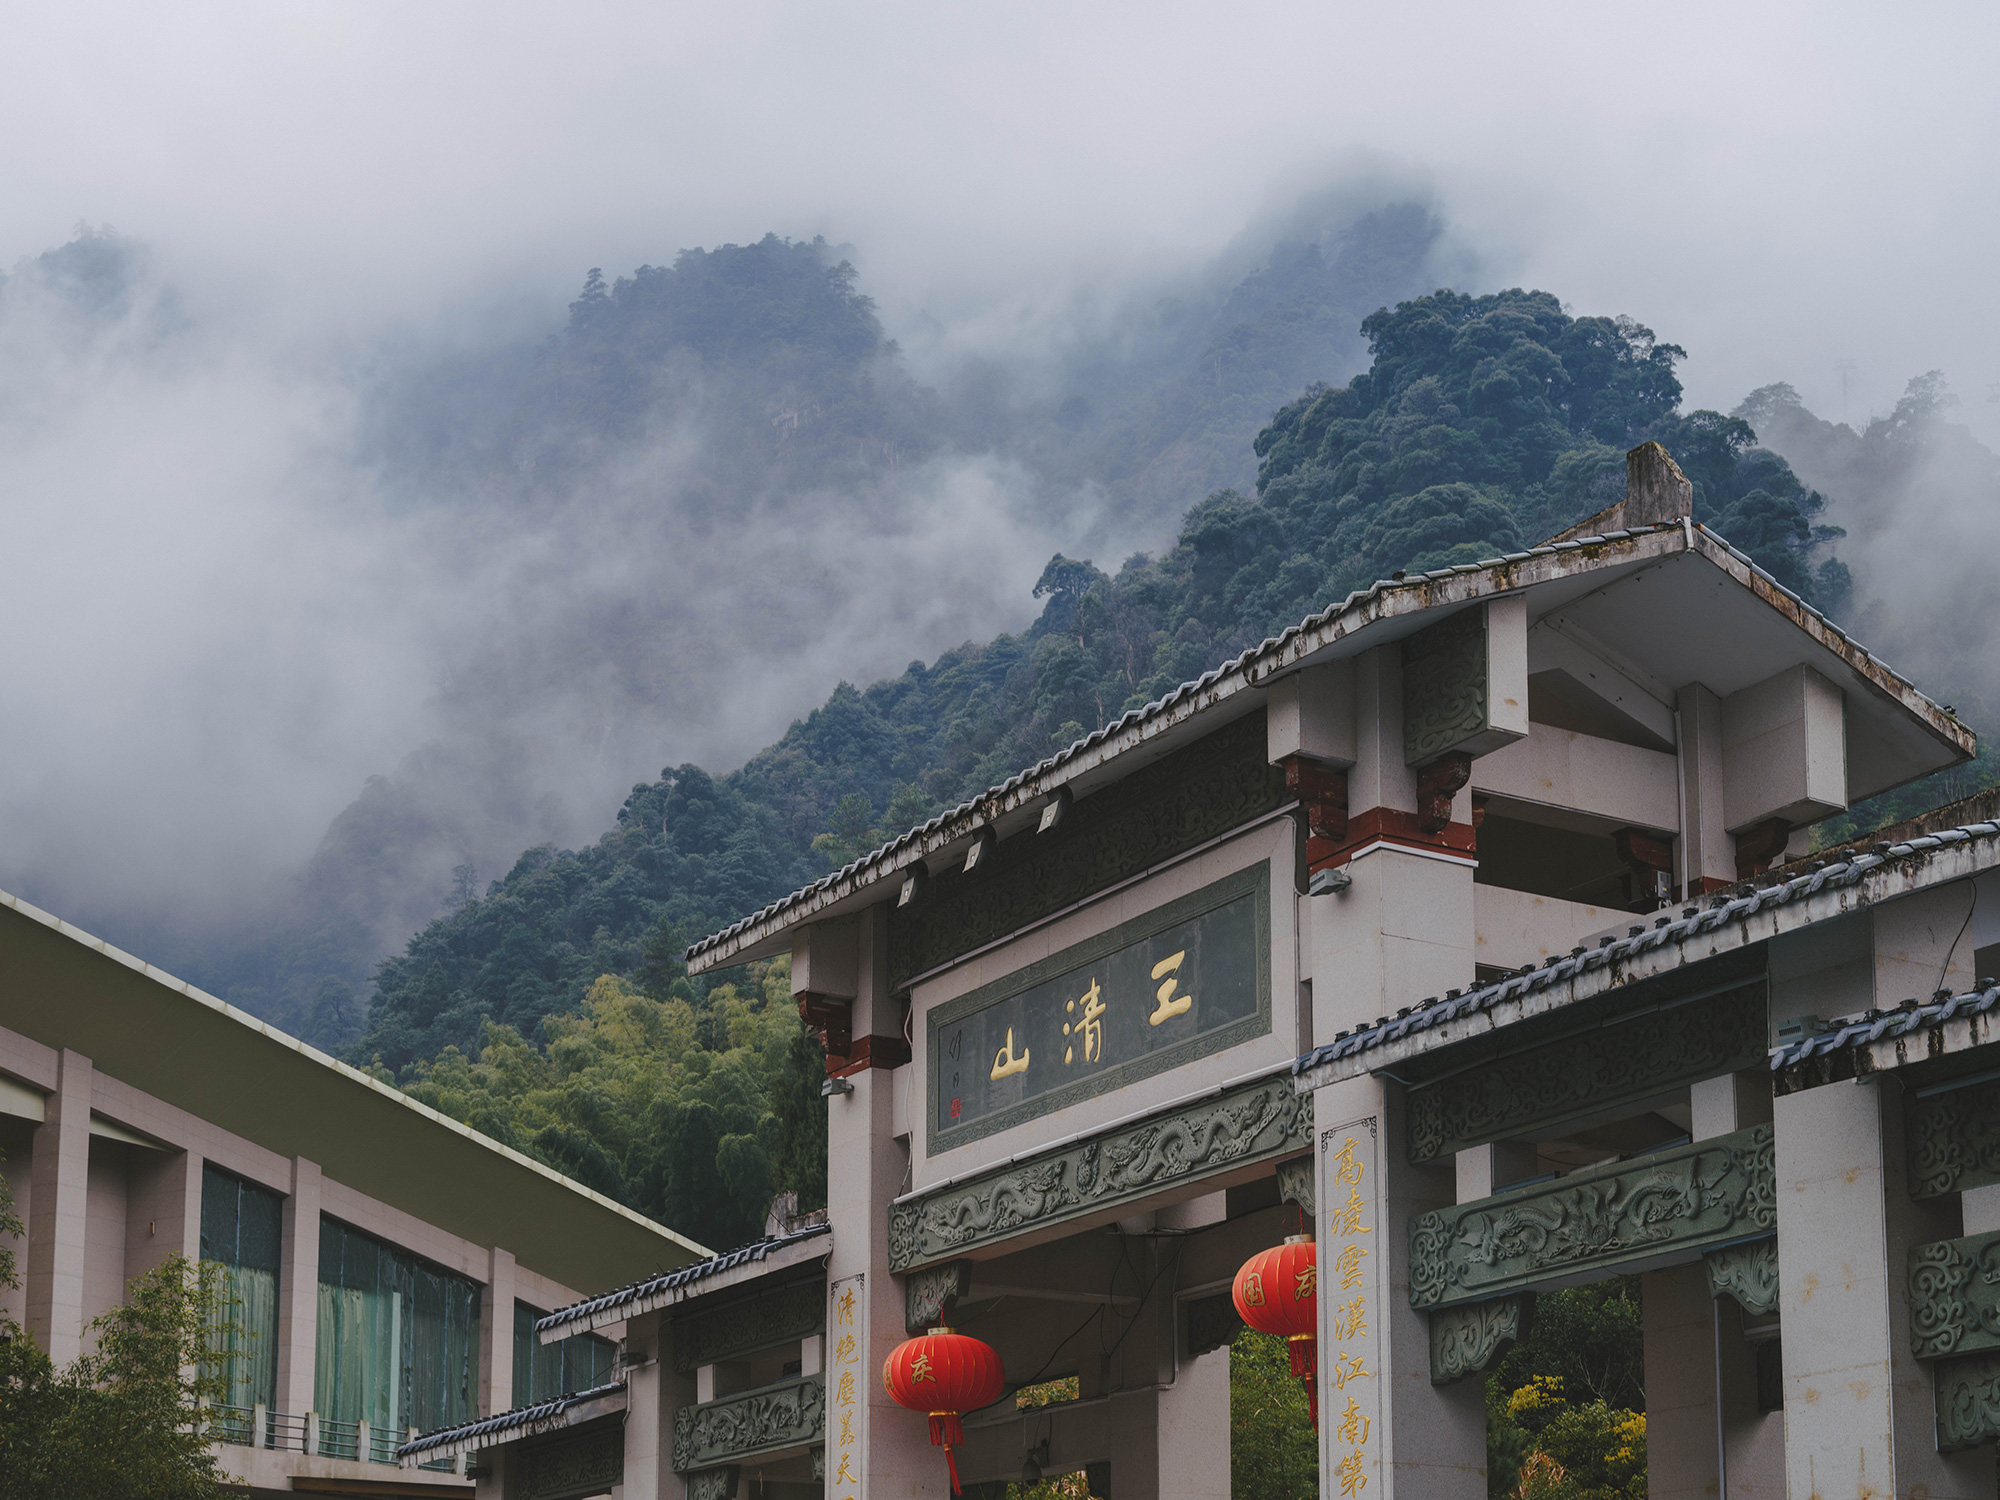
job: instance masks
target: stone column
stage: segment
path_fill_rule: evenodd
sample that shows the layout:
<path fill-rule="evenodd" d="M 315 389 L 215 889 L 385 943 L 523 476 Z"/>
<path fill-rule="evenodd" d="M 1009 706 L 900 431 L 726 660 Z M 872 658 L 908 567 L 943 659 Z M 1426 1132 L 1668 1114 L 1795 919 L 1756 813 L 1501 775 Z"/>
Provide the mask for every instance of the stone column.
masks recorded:
<path fill-rule="evenodd" d="M 57 1087 L 47 1098 L 43 1123 L 36 1130 L 32 1147 L 25 1285 L 28 1330 L 58 1367 L 74 1361 L 82 1351 L 91 1100 L 93 1073 L 91 1060 L 65 1048 L 59 1056 Z"/>
<path fill-rule="evenodd" d="M 281 1263 L 279 1281 L 279 1342 L 276 1398 L 278 1411 L 300 1416 L 315 1408 L 316 1351 L 321 1185 L 321 1173 L 317 1164 L 302 1158 L 293 1159 L 292 1189 L 283 1205 L 281 1228 Z"/>
<path fill-rule="evenodd" d="M 1910 1244 L 1949 1236 L 1951 1229 L 1932 1205 L 1912 1202 L 1905 1185 L 1900 1140 L 1902 1099 L 1883 1097 L 1898 1086 L 1892 1081 L 1836 1083 L 1787 1095 L 1775 1101 L 1775 1154 L 1787 1489 L 1794 1500 L 1866 1500 L 1867 1496 L 1928 1494 L 1931 1500 L 1985 1500 L 1995 1484 L 1991 1451 L 1941 1456 L 1936 1447 L 1931 1373 L 1912 1356 L 1903 1283 Z"/>
<path fill-rule="evenodd" d="M 695 1397 L 691 1378 L 675 1374 L 671 1322 L 664 1312 L 652 1312 L 630 1322 L 626 1331 L 627 1358 L 635 1362 L 627 1372 L 627 1407 L 622 1500 L 679 1500 L 685 1492 L 685 1480 L 673 1470 L 672 1453 L 675 1416 L 682 1406 L 693 1404 Z"/>
<path fill-rule="evenodd" d="M 1173 1386 L 1160 1394 L 1158 1406 L 1158 1473 L 1171 1478 L 1170 1492 L 1179 1500 L 1231 1500 L 1230 1406 L 1230 1350 L 1225 1346 L 1179 1366 Z"/>
<path fill-rule="evenodd" d="M 1321 1494 L 1340 1495 L 1344 1464 L 1368 1481 L 1367 1500 L 1485 1500 L 1484 1383 L 1472 1378 L 1441 1387 L 1430 1384 L 1428 1316 L 1410 1307 L 1409 1227 L 1412 1218 L 1455 1202 L 1455 1164 L 1450 1160 L 1421 1169 L 1408 1165 L 1401 1089 L 1383 1079 L 1364 1077 L 1324 1086 L 1315 1093 L 1321 1456 Z"/>
<path fill-rule="evenodd" d="M 130 1178 L 125 1271 L 128 1279 L 154 1269 L 175 1253 L 193 1260 L 199 1259 L 203 1172 L 203 1159 L 197 1151 L 161 1152 L 134 1150 Z"/>
<path fill-rule="evenodd" d="M 859 1500 L 863 1495 L 909 1500 L 944 1500 L 951 1492 L 943 1454 L 930 1445 L 926 1417 L 899 1407 L 884 1389 L 880 1372 L 886 1355 L 905 1338 L 903 1282 L 889 1270 L 887 1235 L 890 1203 L 902 1190 L 909 1163 L 907 1151 L 893 1136 L 894 1078 L 891 1070 L 866 1066 L 846 1079 L 853 1092 L 833 1096 L 829 1102 L 829 1210 L 833 1243 L 827 1274 L 834 1304 L 829 1316 L 827 1500 Z M 860 975 L 852 1022 L 854 1036 L 901 1035 L 901 1020 L 887 983 L 886 907 L 874 906 L 860 916 Z M 855 1442 L 847 1447 L 856 1483 L 840 1481 L 841 1446 L 838 1440 L 839 1380 L 855 1372 Z M 851 1372 L 839 1357 L 842 1338 L 852 1335 L 860 1352 Z M 851 1307 L 842 1308 L 848 1293 L 854 1294 Z"/>
<path fill-rule="evenodd" d="M 1699 1261 L 1643 1275 L 1643 1325 L 1649 1500 L 1703 1500 L 1718 1493 L 1718 1453 L 1715 1403 L 1715 1308 L 1704 1265 Z"/>
<path fill-rule="evenodd" d="M 489 1275 L 482 1293 L 481 1334 L 484 1343 L 478 1409 L 486 1417 L 509 1410 L 513 1407 L 515 1283 L 515 1257 L 504 1248 L 494 1247 L 489 1252 Z"/>

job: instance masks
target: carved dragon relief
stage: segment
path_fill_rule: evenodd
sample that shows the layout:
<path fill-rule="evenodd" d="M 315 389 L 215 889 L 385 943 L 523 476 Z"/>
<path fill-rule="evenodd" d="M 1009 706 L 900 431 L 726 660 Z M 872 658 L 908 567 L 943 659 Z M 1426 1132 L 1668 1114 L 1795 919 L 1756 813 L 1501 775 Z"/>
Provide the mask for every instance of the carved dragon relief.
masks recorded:
<path fill-rule="evenodd" d="M 1777 1242 L 1774 1236 L 1709 1251 L 1703 1256 L 1712 1297 L 1732 1296 L 1747 1313 L 1761 1316 L 1777 1312 L 1779 1303 L 1779 1264 Z"/>
<path fill-rule="evenodd" d="M 1106 1207 L 1168 1185 L 1189 1181 L 1243 1162 L 1297 1152 L 1312 1142 L 1312 1097 L 1296 1092 L 1288 1076 L 1266 1080 L 1096 1137 L 1036 1161 L 1003 1168 L 890 1209 L 889 1269 L 900 1273 L 981 1244 Z"/>
<path fill-rule="evenodd" d="M 1421 1215 L 1410 1226 L 1410 1300 L 1419 1309 L 1484 1300 L 1586 1267 L 1607 1268 L 1674 1248 L 1695 1249 L 1776 1229 L 1771 1127 L 1767 1124 L 1663 1151 L 1638 1161 L 1587 1168 L 1547 1185 L 1524 1188 Z"/>
<path fill-rule="evenodd" d="M 674 1416 L 673 1463 L 677 1473 L 709 1468 L 763 1453 L 820 1442 L 824 1436 L 825 1389 L 821 1374 L 679 1410 Z"/>

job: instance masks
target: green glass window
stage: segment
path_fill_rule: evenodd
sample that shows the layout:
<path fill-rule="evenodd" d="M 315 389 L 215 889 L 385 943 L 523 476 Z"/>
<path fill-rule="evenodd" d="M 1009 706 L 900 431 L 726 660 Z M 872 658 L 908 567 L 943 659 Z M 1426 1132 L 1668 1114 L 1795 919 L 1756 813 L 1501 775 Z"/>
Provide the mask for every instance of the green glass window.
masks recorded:
<path fill-rule="evenodd" d="M 281 1247 L 282 1198 L 204 1163 L 201 1207 L 200 1256 L 224 1267 L 226 1298 L 216 1312 L 217 1340 L 224 1352 L 222 1375 L 228 1390 L 223 1404 L 243 1408 L 274 1403 L 277 1354 L 278 1294 Z"/>
<path fill-rule="evenodd" d="M 368 1421 L 372 1427 L 429 1431 L 475 1418 L 480 1286 L 329 1218 L 321 1217 L 315 1405 L 322 1416 L 336 1422 Z"/>
<path fill-rule="evenodd" d="M 615 1378 L 615 1344 L 598 1337 L 582 1333 L 545 1345 L 537 1343 L 533 1324 L 544 1313 L 517 1301 L 514 1318 L 513 1407 L 520 1408 L 561 1396 L 586 1391 L 608 1384 Z"/>

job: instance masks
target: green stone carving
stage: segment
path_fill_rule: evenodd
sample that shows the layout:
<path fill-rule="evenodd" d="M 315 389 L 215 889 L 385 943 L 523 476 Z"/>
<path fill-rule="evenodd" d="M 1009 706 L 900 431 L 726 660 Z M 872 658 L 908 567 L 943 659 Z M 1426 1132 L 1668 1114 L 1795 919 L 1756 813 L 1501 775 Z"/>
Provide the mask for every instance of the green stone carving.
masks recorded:
<path fill-rule="evenodd" d="M 623 1482 L 624 1441 L 622 1418 L 577 1433 L 523 1443 L 513 1459 L 513 1483 L 509 1491 L 525 1500 L 571 1500 L 604 1494 Z"/>
<path fill-rule="evenodd" d="M 1410 1226 L 1410 1300 L 1418 1310 L 1480 1301 L 1585 1271 L 1598 1272 L 1674 1250 L 1700 1251 L 1776 1229 L 1771 1125 L 1767 1124 L 1651 1154 L 1647 1158 L 1584 1169 L 1551 1183 L 1522 1188 L 1419 1216 Z"/>
<path fill-rule="evenodd" d="M 946 1324 L 955 1305 L 970 1293 L 973 1267 L 969 1261 L 955 1261 L 911 1273 L 905 1280 L 906 1332 L 915 1337 L 930 1328 Z"/>
<path fill-rule="evenodd" d="M 2000 1182 L 2000 1079 L 1923 1098 L 1913 1098 L 1907 1110 L 1910 1195 L 1919 1200 Z"/>
<path fill-rule="evenodd" d="M 672 1324 L 674 1370 L 684 1374 L 703 1366 L 809 1336 L 825 1329 L 825 1282 L 817 1278 L 770 1290 L 763 1290 L 727 1305 L 676 1317 Z"/>
<path fill-rule="evenodd" d="M 970 877 L 954 871 L 934 875 L 911 907 L 893 909 L 889 925 L 889 972 L 893 987 L 1036 921 L 1283 805 L 1288 799 L 1281 770 L 1268 764 L 1264 716 L 1258 711 L 1071 805 L 1058 827 L 1047 835 L 1027 833 L 1004 840 Z"/>
<path fill-rule="evenodd" d="M 1419 765 L 1483 734 L 1489 727 L 1487 630 L 1484 608 L 1474 606 L 1406 639 L 1403 644 L 1404 749 L 1407 764 Z"/>
<path fill-rule="evenodd" d="M 1296 1204 L 1304 1210 L 1308 1219 L 1316 1222 L 1317 1217 L 1315 1195 L 1315 1165 L 1313 1157 L 1307 1156 L 1279 1163 L 1277 1173 L 1280 1201 Z"/>
<path fill-rule="evenodd" d="M 901 1273 L 990 1244 L 1249 1163 L 1295 1154 L 1312 1143 L 1312 1096 L 1298 1093 L 1288 1075 L 1256 1082 L 1106 1133 L 1025 1162 L 1012 1164 L 890 1208 L 889 1269 Z"/>
<path fill-rule="evenodd" d="M 676 1411 L 672 1459 L 676 1471 L 686 1473 L 794 1447 L 803 1447 L 824 1441 L 824 1376 L 816 1374 Z"/>
<path fill-rule="evenodd" d="M 1530 1053 L 1501 1058 L 1411 1092 L 1408 1109 L 1408 1152 L 1413 1164 L 1593 1112 L 1618 1100 L 1663 1092 L 1699 1080 L 1759 1065 L 1766 1056 L 1767 1022 L 1762 985 L 1754 985 L 1559 1039 Z"/>
<path fill-rule="evenodd" d="M 1704 1257 L 1712 1297 L 1733 1297 L 1745 1311 L 1754 1315 L 1768 1315 L 1777 1311 L 1779 1303 L 1779 1261 L 1775 1236 L 1710 1251 Z"/>
<path fill-rule="evenodd" d="M 1910 1250 L 1907 1287 L 1913 1352 L 1922 1359 L 2000 1349 L 2000 1231 L 1915 1246 Z"/>
<path fill-rule="evenodd" d="M 687 1482 L 687 1500 L 736 1500 L 740 1475 L 740 1467 L 732 1465 L 720 1468 L 698 1471 L 689 1475 Z"/>
<path fill-rule="evenodd" d="M 2000 1354 L 1981 1354 L 1943 1360 L 1935 1367 L 1934 1380 L 1937 1444 L 1940 1453 L 1958 1451 L 2000 1439 Z"/>
<path fill-rule="evenodd" d="M 1430 1352 L 1430 1378 L 1432 1385 L 1444 1385 L 1485 1371 L 1506 1353 L 1507 1348 L 1527 1334 L 1532 1322 L 1534 1293 L 1525 1292 L 1489 1301 L 1437 1309 L 1429 1314 Z"/>

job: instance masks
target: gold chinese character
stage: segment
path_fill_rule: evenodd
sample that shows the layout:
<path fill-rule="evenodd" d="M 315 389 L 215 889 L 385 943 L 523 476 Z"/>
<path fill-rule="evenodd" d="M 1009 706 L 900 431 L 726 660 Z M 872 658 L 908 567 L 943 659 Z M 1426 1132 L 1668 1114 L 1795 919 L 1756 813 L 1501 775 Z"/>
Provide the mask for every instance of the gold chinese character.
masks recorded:
<path fill-rule="evenodd" d="M 1357 1296 L 1347 1300 L 1337 1308 L 1335 1316 L 1335 1328 L 1336 1338 L 1343 1341 L 1360 1336 L 1368 1330 L 1365 1322 L 1366 1306 L 1366 1297 Z"/>
<path fill-rule="evenodd" d="M 1245 1277 L 1243 1285 L 1244 1301 L 1248 1306 L 1264 1306 L 1266 1301 L 1260 1272 L 1251 1272 Z"/>
<path fill-rule="evenodd" d="M 1159 981 L 1165 976 L 1156 993 L 1157 1008 L 1149 1018 L 1149 1025 L 1156 1026 L 1167 1020 L 1185 1013 L 1191 1008 L 1194 999 L 1190 993 L 1175 997 L 1177 979 L 1172 977 L 1187 955 L 1184 949 L 1152 967 L 1151 978 Z"/>
<path fill-rule="evenodd" d="M 1364 1172 L 1363 1165 L 1356 1155 L 1357 1141 L 1352 1137 L 1348 1137 L 1332 1160 L 1335 1169 L 1333 1173 L 1334 1180 L 1352 1185 L 1361 1182 Z"/>
<path fill-rule="evenodd" d="M 1336 1269 L 1340 1276 L 1342 1289 L 1351 1289 L 1362 1285 L 1363 1275 L 1360 1263 L 1367 1255 L 1367 1251 L 1356 1245 L 1350 1245 L 1343 1248 L 1335 1261 Z"/>
<path fill-rule="evenodd" d="M 1335 1355 L 1333 1370 L 1336 1387 L 1343 1389 L 1348 1380 L 1370 1375 L 1363 1365 L 1362 1359 L 1357 1353 L 1341 1352 Z"/>
<path fill-rule="evenodd" d="M 1084 1007 L 1081 1017 L 1073 1025 L 1066 1022 L 1063 1029 L 1066 1036 L 1074 1035 L 1081 1039 L 1085 1062 L 1101 1060 L 1103 1048 L 1103 1035 L 1101 1018 L 1107 1009 L 1101 1000 L 1101 987 L 1094 978 L 1089 988 L 1081 997 Z M 1074 1047 L 1065 1047 L 1065 1064 L 1073 1061 Z M 1073 1000 L 1066 1003 L 1066 1011 L 1074 1013 L 1077 1002 Z"/>
<path fill-rule="evenodd" d="M 1335 1235 L 1370 1233 L 1372 1228 L 1361 1223 L 1360 1219 L 1367 1205 L 1358 1193 L 1358 1189 L 1350 1187 L 1349 1197 L 1346 1203 L 1333 1208 L 1330 1215 L 1329 1233 Z"/>
<path fill-rule="evenodd" d="M 1337 1467 L 1342 1497 L 1354 1497 L 1369 1483 L 1364 1471 L 1366 1461 L 1362 1451 L 1358 1448 L 1350 1451 Z"/>
<path fill-rule="evenodd" d="M 1008 1027 L 1005 1045 L 996 1052 L 994 1061 L 989 1077 L 994 1081 L 1029 1070 L 1030 1050 L 1024 1046 L 1017 1058 L 1013 1053 L 1013 1029 Z"/>
<path fill-rule="evenodd" d="M 853 1334 L 844 1334 L 835 1348 L 835 1363 L 855 1363 L 858 1356 L 856 1341 Z"/>
<path fill-rule="evenodd" d="M 1362 1411 L 1354 1397 L 1350 1396 L 1336 1435 L 1338 1441 L 1359 1446 L 1366 1443 L 1371 1421 Z"/>
<path fill-rule="evenodd" d="M 855 1385 L 852 1372 L 843 1372 L 837 1387 L 836 1400 L 838 1404 L 846 1405 L 853 1404 L 855 1400 Z"/>
<path fill-rule="evenodd" d="M 925 1381 L 935 1382 L 935 1377 L 930 1359 L 927 1354 L 918 1354 L 912 1362 L 910 1369 L 910 1378 L 912 1382 Z"/>
<path fill-rule="evenodd" d="M 1316 1264 L 1305 1267 L 1296 1273 L 1296 1280 L 1294 1301 L 1303 1301 L 1316 1295 Z"/>
<path fill-rule="evenodd" d="M 852 1446 L 857 1440 L 852 1428 L 853 1410 L 843 1410 L 841 1414 L 841 1428 L 839 1442 L 842 1447 Z"/>
<path fill-rule="evenodd" d="M 837 1321 L 841 1324 L 852 1324 L 855 1299 L 854 1291 L 851 1287 L 843 1290 L 839 1299 Z"/>
<path fill-rule="evenodd" d="M 840 1455 L 839 1470 L 834 1481 L 838 1484 L 850 1484 L 858 1482 L 851 1471 L 851 1455 L 844 1452 Z"/>

